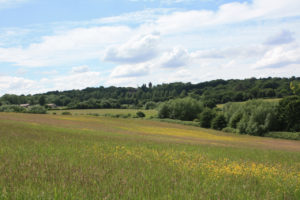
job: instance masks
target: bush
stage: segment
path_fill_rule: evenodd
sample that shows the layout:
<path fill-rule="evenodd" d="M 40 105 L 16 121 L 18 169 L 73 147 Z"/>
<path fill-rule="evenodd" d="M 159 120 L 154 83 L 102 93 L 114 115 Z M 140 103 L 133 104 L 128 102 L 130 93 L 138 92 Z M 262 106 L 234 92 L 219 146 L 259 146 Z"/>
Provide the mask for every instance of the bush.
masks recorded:
<path fill-rule="evenodd" d="M 128 109 L 129 107 L 129 105 L 127 104 L 123 104 L 119 107 L 122 109 Z"/>
<path fill-rule="evenodd" d="M 206 128 L 210 128 L 211 126 L 211 122 L 212 120 L 215 116 L 215 114 L 212 109 L 208 108 L 205 108 L 203 112 L 199 115 L 200 126 Z"/>
<path fill-rule="evenodd" d="M 164 104 L 161 104 L 159 109 L 158 116 L 160 118 L 169 118 L 170 113 L 170 109 L 167 103 L 162 103 Z"/>
<path fill-rule="evenodd" d="M 223 114 L 218 114 L 212 121 L 212 128 L 217 130 L 221 130 L 227 126 L 227 123 L 225 118 Z"/>
<path fill-rule="evenodd" d="M 45 107 L 37 105 L 35 106 L 33 106 L 29 108 L 26 112 L 28 113 L 37 114 L 46 114 L 47 113 L 47 109 L 46 111 Z"/>
<path fill-rule="evenodd" d="M 151 101 L 150 101 L 148 102 L 144 105 L 145 110 L 146 109 L 147 110 L 151 109 L 155 109 L 157 105 L 156 104 L 155 102 Z"/>
<path fill-rule="evenodd" d="M 237 124 L 239 123 L 243 116 L 241 112 L 236 112 L 236 114 L 235 112 L 231 118 L 230 117 L 229 125 L 230 127 L 235 129 L 237 128 Z"/>
<path fill-rule="evenodd" d="M 290 96 L 292 97 L 287 97 L 283 99 L 279 102 L 278 111 L 278 118 L 280 122 L 280 126 L 279 130 L 292 131 L 300 131 L 300 97 L 298 96 Z"/>
<path fill-rule="evenodd" d="M 62 112 L 62 115 L 71 115 L 73 114 L 67 111 L 64 112 Z"/>
<path fill-rule="evenodd" d="M 141 111 L 139 111 L 136 113 L 137 117 L 142 118 L 146 117 L 145 116 L 145 114 Z"/>
<path fill-rule="evenodd" d="M 277 103 L 271 102 L 267 102 L 259 100 L 251 100 L 244 103 L 231 103 L 225 104 L 224 109 L 223 107 L 223 112 L 227 121 L 229 121 L 229 127 L 238 129 L 238 132 L 242 134 L 247 134 L 261 136 L 270 131 L 276 129 L 278 123 L 276 110 L 277 108 Z"/>
<path fill-rule="evenodd" d="M 203 104 L 198 101 L 192 98 L 188 97 L 187 98 L 171 100 L 162 104 L 159 109 L 159 110 L 158 114 L 159 118 L 166 118 L 183 120 L 190 121 L 194 120 L 197 116 L 203 109 Z"/>
<path fill-rule="evenodd" d="M 15 112 L 22 113 L 26 112 L 26 108 L 16 105 L 2 105 L 0 108 L 0 112 Z"/>

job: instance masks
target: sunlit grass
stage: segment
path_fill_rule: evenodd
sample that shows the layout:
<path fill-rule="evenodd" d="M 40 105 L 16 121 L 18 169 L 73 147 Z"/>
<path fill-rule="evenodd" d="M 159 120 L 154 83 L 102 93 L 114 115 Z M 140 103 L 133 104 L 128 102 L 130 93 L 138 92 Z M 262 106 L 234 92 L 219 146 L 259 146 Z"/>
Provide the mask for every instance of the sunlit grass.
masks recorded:
<path fill-rule="evenodd" d="M 0 113 L 0 199 L 300 199 L 300 150 L 298 141 L 290 141 L 244 136 L 228 135 L 220 132 L 193 127 L 136 119 L 121 119 L 86 116 L 66 116 L 15 114 Z M 277 142 L 277 144 L 266 148 L 266 144 Z M 284 147 L 285 142 L 289 143 Z"/>
<path fill-rule="evenodd" d="M 276 103 L 280 101 L 282 98 L 264 98 L 266 99 L 262 98 L 260 99 L 258 100 L 260 100 L 268 102 L 276 102 Z M 225 104 L 217 104 L 217 108 L 223 109 L 221 108 L 223 108 Z M 244 101 L 242 102 L 234 102 L 232 103 L 237 103 L 242 104 L 247 102 L 248 101 Z"/>
<path fill-rule="evenodd" d="M 53 114 L 54 113 L 55 113 L 59 115 L 63 113 L 64 112 L 69 112 L 73 115 L 80 115 L 97 114 L 101 116 L 112 114 L 110 115 L 125 114 L 129 114 L 133 116 L 139 111 L 141 111 L 145 113 L 146 117 L 153 117 L 157 115 L 157 111 L 156 110 L 152 110 L 134 109 L 80 109 L 76 109 L 74 110 L 52 110 L 47 113 Z"/>

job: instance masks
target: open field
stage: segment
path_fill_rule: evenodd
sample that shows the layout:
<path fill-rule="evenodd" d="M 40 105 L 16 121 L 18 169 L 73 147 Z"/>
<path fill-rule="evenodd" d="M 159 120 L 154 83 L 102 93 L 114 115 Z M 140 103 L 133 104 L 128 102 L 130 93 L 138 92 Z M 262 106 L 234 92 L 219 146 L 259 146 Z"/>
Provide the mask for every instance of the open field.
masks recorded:
<path fill-rule="evenodd" d="M 278 102 L 283 98 L 268 98 L 264 99 L 258 99 L 260 100 L 268 102 Z M 225 104 L 217 104 L 217 108 L 223 108 Z M 234 103 L 238 103 L 243 104 L 247 102 L 248 101 L 243 101 L 241 102 L 232 102 Z"/>
<path fill-rule="evenodd" d="M 116 115 L 121 114 L 125 115 L 130 114 L 133 116 L 139 111 L 140 111 L 144 112 L 147 118 L 152 116 L 153 117 L 157 115 L 157 111 L 155 110 L 150 110 L 132 109 L 80 109 L 75 109 L 73 110 L 55 110 L 47 111 L 51 114 L 55 113 L 59 115 L 63 113 L 64 112 L 69 112 L 73 115 L 90 115 L 97 114 L 101 116 L 110 115 Z"/>
<path fill-rule="evenodd" d="M 122 119 L 81 115 L 66 116 L 62 115 L 40 115 L 9 113 L 0 113 L 0 199 L 300 199 L 300 141 L 295 141 L 228 134 L 212 130 L 190 126 L 137 119 Z"/>

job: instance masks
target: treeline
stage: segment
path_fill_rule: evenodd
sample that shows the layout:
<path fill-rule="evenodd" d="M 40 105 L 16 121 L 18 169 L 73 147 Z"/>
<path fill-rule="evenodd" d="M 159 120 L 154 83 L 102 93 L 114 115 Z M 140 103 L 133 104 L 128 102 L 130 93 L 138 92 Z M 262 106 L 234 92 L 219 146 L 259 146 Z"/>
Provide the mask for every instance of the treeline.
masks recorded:
<path fill-rule="evenodd" d="M 207 107 L 213 108 L 216 104 L 234 101 L 234 102 L 260 98 L 280 98 L 292 95 L 292 91 L 290 89 L 290 82 L 300 79 L 295 77 L 287 78 L 273 78 L 263 78 L 259 79 L 253 78 L 241 80 L 215 80 L 196 84 L 176 82 L 177 83 L 163 84 L 153 86 L 152 83 L 144 84 L 140 87 L 136 88 L 126 87 L 108 87 L 88 88 L 81 90 L 73 90 L 60 92 L 58 91 L 48 92 L 43 94 L 31 95 L 16 95 L 6 94 L 0 98 L 0 105 L 25 104 L 35 105 L 39 104 L 41 105 L 51 103 L 69 108 L 85 109 L 88 108 L 141 108 L 147 106 L 151 108 L 155 107 L 159 103 L 178 98 L 190 97 L 200 101 Z"/>
<path fill-rule="evenodd" d="M 20 105 L 3 105 L 1 106 L 0 107 L 0 112 L 12 112 L 23 113 L 40 114 L 45 114 L 47 113 L 47 109 L 43 106 L 37 105 L 31 106 L 27 108 L 19 106 Z"/>
<path fill-rule="evenodd" d="M 161 118 L 166 118 L 193 121 L 198 122 L 201 127 L 207 128 L 211 128 L 228 132 L 253 135 L 262 136 L 271 131 L 286 131 L 291 132 L 300 131 L 300 96 L 293 95 L 295 96 L 286 97 L 278 102 L 274 102 L 261 100 L 251 100 L 239 103 L 226 103 L 223 108 L 211 108 L 207 107 L 200 101 L 191 98 L 177 99 L 168 101 L 160 105 L 158 117 Z"/>

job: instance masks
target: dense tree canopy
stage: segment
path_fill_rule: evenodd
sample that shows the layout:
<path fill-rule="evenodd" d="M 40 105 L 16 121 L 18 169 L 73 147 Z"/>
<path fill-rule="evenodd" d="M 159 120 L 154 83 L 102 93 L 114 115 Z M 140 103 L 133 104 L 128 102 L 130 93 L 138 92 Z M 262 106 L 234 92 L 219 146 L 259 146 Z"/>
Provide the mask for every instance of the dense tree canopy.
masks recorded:
<path fill-rule="evenodd" d="M 280 128 L 281 130 L 292 131 L 300 131 L 300 96 L 291 96 L 289 97 L 284 98 L 279 102 L 278 111 L 278 116 L 280 123 Z"/>
<path fill-rule="evenodd" d="M 279 98 L 292 95 L 294 93 L 290 88 L 290 83 L 300 81 L 300 78 L 290 77 L 292 78 L 265 78 L 259 79 L 253 78 L 242 80 L 215 80 L 196 84 L 176 82 L 176 83 L 153 85 L 152 83 L 144 84 L 140 87 L 136 88 L 126 87 L 108 87 L 88 88 L 81 90 L 73 90 L 60 92 L 56 91 L 48 92 L 44 94 L 30 95 L 25 96 L 23 95 L 18 96 L 6 94 L 0 98 L 0 103 L 4 105 L 9 104 L 21 104 L 28 103 L 32 105 L 42 103 L 44 102 L 39 102 L 41 97 L 45 96 L 45 104 L 50 103 L 54 103 L 59 106 L 67 106 L 70 108 L 114 108 L 143 107 L 146 103 L 151 101 L 155 103 L 168 101 L 168 100 L 172 99 L 188 97 L 188 96 L 201 101 L 206 106 L 212 108 L 219 103 L 224 103 L 232 101 L 245 101 L 250 99 L 263 98 Z M 296 88 L 298 86 L 294 84 Z"/>

